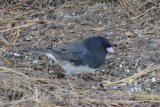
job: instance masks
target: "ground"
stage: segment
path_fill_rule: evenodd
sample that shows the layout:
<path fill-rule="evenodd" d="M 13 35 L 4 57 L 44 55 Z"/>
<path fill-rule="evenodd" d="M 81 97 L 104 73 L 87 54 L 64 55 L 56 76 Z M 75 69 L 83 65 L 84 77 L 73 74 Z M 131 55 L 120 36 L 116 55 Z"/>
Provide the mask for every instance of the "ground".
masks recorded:
<path fill-rule="evenodd" d="M 139 1 L 129 0 L 90 0 L 86 1 L 74 0 L 59 0 L 55 1 L 49 0 L 4 0 L 6 1 L 0 1 L 0 51 L 0 107 L 6 107 L 10 106 L 23 107 L 33 106 L 42 107 L 50 107 L 55 106 L 59 107 L 63 106 L 72 107 L 86 106 L 89 107 L 100 106 L 129 107 L 127 106 L 136 107 L 156 107 L 160 106 L 160 72 L 159 68 L 160 60 L 160 4 L 159 0 L 143 0 Z M 76 80 L 69 79 L 65 74 L 65 71 L 58 66 L 55 62 L 43 55 L 23 52 L 25 48 L 35 47 L 40 48 L 55 47 L 58 45 L 65 44 L 85 38 L 95 35 L 102 35 L 111 40 L 114 45 L 115 53 L 106 55 L 106 64 L 94 74 L 78 75 Z"/>

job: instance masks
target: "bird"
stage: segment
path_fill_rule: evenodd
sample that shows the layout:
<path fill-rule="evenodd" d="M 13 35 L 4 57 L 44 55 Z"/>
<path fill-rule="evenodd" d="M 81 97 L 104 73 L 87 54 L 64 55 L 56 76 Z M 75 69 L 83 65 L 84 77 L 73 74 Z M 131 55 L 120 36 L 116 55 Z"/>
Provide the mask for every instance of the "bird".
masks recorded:
<path fill-rule="evenodd" d="M 106 55 L 109 53 L 113 53 L 114 51 L 112 43 L 108 39 L 101 35 L 95 35 L 97 36 L 92 36 L 78 41 L 72 42 L 68 44 L 62 45 L 52 48 L 27 48 L 23 50 L 26 52 L 30 52 L 43 54 L 47 56 L 51 59 L 55 61 L 60 67 L 64 69 L 69 77 L 73 77 L 74 75 L 81 74 L 93 73 L 96 71 L 104 64 Z"/>

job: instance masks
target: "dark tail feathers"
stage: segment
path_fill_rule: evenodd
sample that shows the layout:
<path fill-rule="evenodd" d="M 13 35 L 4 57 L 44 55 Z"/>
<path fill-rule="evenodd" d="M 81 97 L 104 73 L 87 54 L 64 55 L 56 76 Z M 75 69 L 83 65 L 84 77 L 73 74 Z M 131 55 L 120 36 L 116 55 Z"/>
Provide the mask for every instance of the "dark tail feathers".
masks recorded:
<path fill-rule="evenodd" d="M 27 52 L 29 52 L 40 53 L 44 54 L 48 53 L 48 49 L 35 48 L 30 49 L 32 48 L 27 48 L 22 51 Z"/>

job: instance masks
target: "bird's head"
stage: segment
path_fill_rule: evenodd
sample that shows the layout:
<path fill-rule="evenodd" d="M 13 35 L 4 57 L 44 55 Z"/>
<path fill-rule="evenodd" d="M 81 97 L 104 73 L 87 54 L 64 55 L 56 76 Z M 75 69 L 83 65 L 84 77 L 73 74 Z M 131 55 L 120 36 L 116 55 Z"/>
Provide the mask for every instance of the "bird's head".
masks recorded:
<path fill-rule="evenodd" d="M 112 53 L 114 52 L 114 49 L 112 48 L 112 44 L 109 40 L 102 36 L 98 35 L 99 36 L 95 36 L 88 38 L 84 41 L 88 49 L 94 50 L 96 52 L 97 51 L 101 51 L 102 52 L 103 51 L 105 53 L 109 53 L 107 52 Z"/>

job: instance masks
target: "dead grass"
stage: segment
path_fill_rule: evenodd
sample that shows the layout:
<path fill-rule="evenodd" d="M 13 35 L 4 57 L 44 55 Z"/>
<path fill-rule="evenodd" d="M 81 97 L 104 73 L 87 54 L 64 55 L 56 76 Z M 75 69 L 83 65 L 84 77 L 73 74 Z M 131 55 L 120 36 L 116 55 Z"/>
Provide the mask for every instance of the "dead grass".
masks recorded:
<path fill-rule="evenodd" d="M 116 106 L 120 107 L 137 106 L 159 106 L 160 102 L 160 72 L 159 68 L 160 58 L 160 39 L 159 35 L 160 25 L 159 21 L 160 17 L 159 13 L 160 1 L 145 1 L 117 0 L 98 0 L 82 1 L 70 0 L 72 1 L 58 0 L 54 1 L 48 0 L 25 0 L 21 1 L 17 0 L 2 0 L 0 3 L 0 11 L 1 15 L 0 22 L 0 69 L 0 106 L 4 107 L 13 106 L 19 107 L 21 106 L 25 107 L 32 106 L 44 107 L 87 106 Z M 112 40 L 115 45 L 115 53 L 107 56 L 105 65 L 100 69 L 98 73 L 92 75 L 88 74 L 91 78 L 87 77 L 79 77 L 79 79 L 74 81 L 67 78 L 67 76 L 63 75 L 64 71 L 52 61 L 46 57 L 41 55 L 26 53 L 22 50 L 27 47 L 53 47 L 62 44 L 78 40 L 95 34 L 101 34 Z"/>

